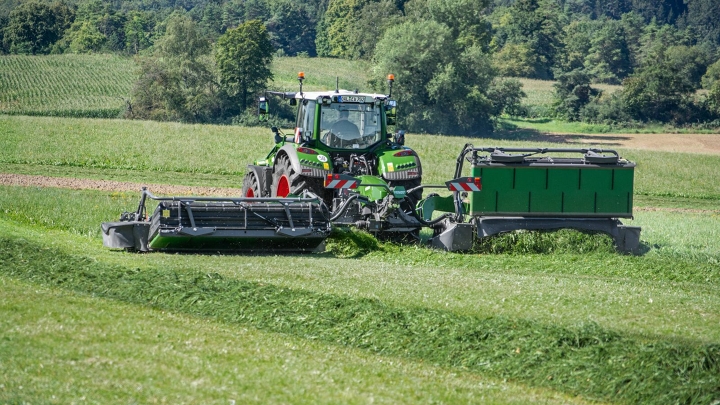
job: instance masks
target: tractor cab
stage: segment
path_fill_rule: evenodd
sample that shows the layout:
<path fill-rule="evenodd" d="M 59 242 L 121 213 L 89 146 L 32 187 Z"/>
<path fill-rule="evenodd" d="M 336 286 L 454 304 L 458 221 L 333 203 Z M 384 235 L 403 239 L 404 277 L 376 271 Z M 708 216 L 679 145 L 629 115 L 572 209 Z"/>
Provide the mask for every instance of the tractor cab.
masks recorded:
<path fill-rule="evenodd" d="M 338 93 L 307 93 L 300 95 L 296 129 L 296 143 L 308 142 L 327 150 L 355 152 L 368 149 L 379 142 L 388 139 L 383 135 L 386 131 L 386 126 L 384 110 L 385 96 L 370 94 L 361 95 L 339 89 Z"/>

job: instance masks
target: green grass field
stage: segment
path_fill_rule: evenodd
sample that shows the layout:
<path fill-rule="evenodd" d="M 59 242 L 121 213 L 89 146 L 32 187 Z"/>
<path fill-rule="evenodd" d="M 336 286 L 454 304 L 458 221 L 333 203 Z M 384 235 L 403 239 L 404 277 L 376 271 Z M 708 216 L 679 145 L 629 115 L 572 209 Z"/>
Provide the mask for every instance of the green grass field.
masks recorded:
<path fill-rule="evenodd" d="M 636 218 L 629 223 L 643 227 L 641 256 L 615 254 L 608 238 L 571 232 L 514 234 L 495 239 L 505 254 L 485 246 L 470 254 L 446 253 L 419 247 L 380 243 L 362 234 L 337 234 L 329 240 L 326 253 L 306 255 L 213 255 L 131 254 L 103 249 L 98 223 L 115 219 L 122 211 L 135 209 L 137 194 L 0 185 L 0 403 L 154 403 L 550 403 L 711 403 L 719 398 L 720 376 L 720 186 L 717 181 L 720 157 L 624 150 L 620 154 L 636 162 Z M 0 116 L 0 172 L 190 185 L 238 187 L 246 163 L 267 153 L 273 135 L 266 129 L 95 119 Z M 467 141 L 479 146 L 535 146 L 532 141 L 408 135 L 407 143 L 422 155 L 426 182 L 439 183 L 453 175 L 455 157 Z"/>

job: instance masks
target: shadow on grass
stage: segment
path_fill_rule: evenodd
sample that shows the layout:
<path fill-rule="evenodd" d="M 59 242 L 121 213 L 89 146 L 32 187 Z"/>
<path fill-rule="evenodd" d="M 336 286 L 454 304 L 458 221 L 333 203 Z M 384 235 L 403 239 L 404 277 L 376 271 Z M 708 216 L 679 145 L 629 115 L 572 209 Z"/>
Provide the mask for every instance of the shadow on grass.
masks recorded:
<path fill-rule="evenodd" d="M 553 134 L 529 128 L 520 128 L 515 125 L 505 122 L 501 122 L 494 132 L 483 135 L 483 137 L 500 140 L 544 142 L 558 144 L 571 144 L 575 143 L 596 144 L 601 144 L 605 146 L 620 146 L 623 144 L 613 141 L 621 141 L 631 139 L 626 136 L 617 136 L 578 134 Z"/>

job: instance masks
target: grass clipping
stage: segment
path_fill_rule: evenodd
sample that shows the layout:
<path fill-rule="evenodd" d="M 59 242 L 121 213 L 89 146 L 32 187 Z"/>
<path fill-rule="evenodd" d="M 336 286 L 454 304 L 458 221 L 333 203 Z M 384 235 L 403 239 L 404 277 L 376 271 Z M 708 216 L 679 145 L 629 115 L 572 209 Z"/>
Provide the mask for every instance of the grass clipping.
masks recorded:
<path fill-rule="evenodd" d="M 583 232 L 571 229 L 560 229 L 548 231 L 533 231 L 521 230 L 477 239 L 473 246 L 473 251 L 478 253 L 499 254 L 533 254 L 556 253 L 615 253 L 614 241 L 609 235 L 602 233 Z"/>
<path fill-rule="evenodd" d="M 569 328 L 529 320 L 500 317 L 478 318 L 435 309 L 388 306 L 379 300 L 324 294 L 238 280 L 196 270 L 131 269 L 106 264 L 21 240 L 0 237 L 0 272 L 15 278 L 136 304 L 232 323 L 248 325 L 264 330 L 366 350 L 385 355 L 415 359 L 447 367 L 456 367 L 486 375 L 517 380 L 529 385 L 544 386 L 592 399 L 650 404 L 687 403 L 711 403 L 718 398 L 720 383 L 720 345 L 626 336 L 591 323 Z"/>

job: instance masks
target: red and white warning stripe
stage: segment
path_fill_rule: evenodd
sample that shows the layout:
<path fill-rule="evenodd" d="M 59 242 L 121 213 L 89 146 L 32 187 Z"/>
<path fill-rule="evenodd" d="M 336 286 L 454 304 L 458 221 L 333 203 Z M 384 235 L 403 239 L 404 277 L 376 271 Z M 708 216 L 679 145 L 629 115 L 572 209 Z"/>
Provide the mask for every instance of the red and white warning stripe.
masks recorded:
<path fill-rule="evenodd" d="M 353 177 L 348 175 L 334 174 L 330 174 L 326 176 L 325 184 L 325 188 L 336 189 L 354 189 L 358 187 L 359 181 Z"/>
<path fill-rule="evenodd" d="M 481 177 L 462 177 L 446 182 L 446 185 L 450 191 L 462 191 L 477 192 L 482 190 Z"/>

